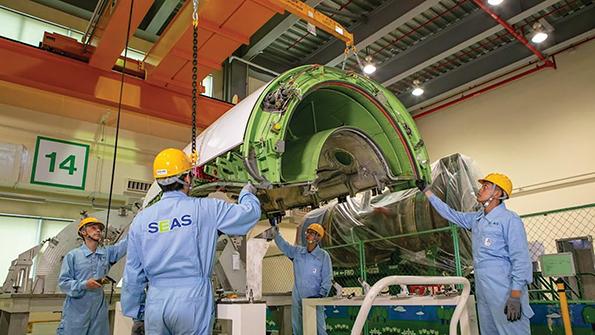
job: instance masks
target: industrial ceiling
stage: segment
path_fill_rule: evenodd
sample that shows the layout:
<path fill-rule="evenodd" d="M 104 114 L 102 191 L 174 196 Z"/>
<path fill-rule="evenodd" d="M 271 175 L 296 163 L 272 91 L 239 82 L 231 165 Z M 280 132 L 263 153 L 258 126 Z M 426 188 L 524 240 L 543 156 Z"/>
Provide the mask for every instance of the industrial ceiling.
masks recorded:
<path fill-rule="evenodd" d="M 370 54 L 377 68 L 372 77 L 394 92 L 404 105 L 410 108 L 489 74 L 531 56 L 531 52 L 471 0 L 394 0 L 363 0 L 321 1 L 307 1 L 345 25 L 354 34 L 360 59 Z M 251 45 L 242 48 L 240 56 L 278 72 L 301 64 L 316 63 L 340 67 L 343 60 L 343 44 L 323 32 L 317 32 L 317 36 L 310 35 L 304 23 L 287 16 L 282 22 L 270 22 L 253 36 Z M 592 38 L 595 27 L 595 9 L 592 1 L 586 0 L 505 0 L 502 4 L 491 9 L 529 39 L 534 22 L 545 22 L 551 26 L 550 38 L 536 48 L 542 51 L 586 33 Z M 424 96 L 416 97 L 411 94 L 414 80 L 419 80 L 425 91 Z M 347 60 L 346 68 L 354 70 L 358 67 L 353 56 Z"/>

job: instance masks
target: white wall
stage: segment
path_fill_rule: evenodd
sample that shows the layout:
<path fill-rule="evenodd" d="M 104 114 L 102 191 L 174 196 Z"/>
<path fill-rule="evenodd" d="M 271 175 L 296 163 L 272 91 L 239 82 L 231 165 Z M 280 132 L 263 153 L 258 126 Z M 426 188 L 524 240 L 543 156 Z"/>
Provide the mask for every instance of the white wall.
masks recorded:
<path fill-rule="evenodd" d="M 249 76 L 247 80 L 247 95 L 249 95 L 257 90 L 264 85 L 268 83 L 262 80 Z"/>
<path fill-rule="evenodd" d="M 0 81 L 0 143 L 17 144 L 27 148 L 22 169 L 17 183 L 7 183 L 4 174 L 0 179 L 4 181 L 0 186 L 0 192 L 4 194 L 9 193 L 34 195 L 48 199 L 58 197 L 76 203 L 85 203 L 88 207 L 69 204 L 19 202 L 0 198 L 0 212 L 18 214 L 70 218 L 77 218 L 81 209 L 89 209 L 92 198 L 103 199 L 104 204 L 109 192 L 115 132 L 115 121 L 116 111 L 110 108 L 78 99 L 61 96 Z M 115 200 L 120 204 L 130 198 L 138 198 L 142 195 L 125 192 L 127 179 L 152 182 L 152 161 L 156 153 L 167 147 L 184 147 L 190 140 L 190 127 L 123 111 L 120 131 L 114 188 Z M 43 136 L 91 145 L 85 191 L 66 191 L 62 189 L 30 184 L 31 169 L 37 136 Z M 100 122 L 103 115 L 105 123 Z"/>
<path fill-rule="evenodd" d="M 507 201 L 508 207 L 522 214 L 568 207 L 595 202 L 595 42 L 591 41 L 569 52 L 562 53 L 556 56 L 557 70 L 544 70 L 477 97 L 416 120 L 432 160 L 457 152 L 465 154 L 476 160 L 483 173 L 501 171 L 511 177 L 517 196 Z"/>
<path fill-rule="evenodd" d="M 18 218 L 1 215 L 5 213 L 79 220 L 81 210 L 98 211 L 91 206 L 94 197 L 105 203 L 109 192 L 115 133 L 115 121 L 116 111 L 112 108 L 82 100 L 63 96 L 0 81 L 0 144 L 16 144 L 25 148 L 22 167 L 15 182 L 11 182 L 10 171 L 4 171 L 0 178 L 0 283 L 4 282 L 9 263 L 21 253 L 60 231 L 67 223 L 60 221 L 45 220 Z M 125 203 L 131 199 L 137 199 L 143 195 L 124 192 L 128 178 L 142 181 L 152 182 L 152 161 L 156 153 L 167 147 L 184 147 L 190 140 L 190 127 L 123 111 L 119 140 L 114 190 L 114 206 Z M 43 136 L 91 145 L 85 191 L 75 191 L 30 184 L 31 169 L 37 136 Z M 11 196 L 35 197 L 47 200 L 39 202 L 9 200 Z"/>

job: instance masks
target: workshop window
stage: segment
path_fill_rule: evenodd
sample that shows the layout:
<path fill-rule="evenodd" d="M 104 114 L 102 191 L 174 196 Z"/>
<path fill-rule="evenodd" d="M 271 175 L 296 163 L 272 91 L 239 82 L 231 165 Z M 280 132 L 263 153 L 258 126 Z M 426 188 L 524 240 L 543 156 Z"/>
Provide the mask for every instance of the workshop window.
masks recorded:
<path fill-rule="evenodd" d="M 6 7 L 0 6 L 0 22 L 3 22 L 0 26 L 0 36 L 27 44 L 38 47 L 43 39 L 44 32 L 49 32 L 56 33 L 73 38 L 82 43 L 83 32 L 71 29 L 67 27 L 44 20 L 29 15 Z M 145 58 L 145 53 L 141 51 L 132 48 L 128 48 L 128 58 L 141 61 Z"/>
<path fill-rule="evenodd" d="M 73 221 L 66 219 L 54 219 L 33 217 L 21 216 L 15 216 L 8 214 L 0 214 L 0 284 L 4 283 L 11 262 L 16 259 L 18 255 L 37 245 L 43 241 L 55 236 L 65 227 Z M 35 261 L 30 273 L 30 277 L 35 276 Z"/>
<path fill-rule="evenodd" d="M 0 215 L 0 282 L 4 283 L 11 261 L 17 258 L 19 254 L 29 249 L 37 244 L 37 233 L 39 224 L 37 219 L 13 217 Z"/>
<path fill-rule="evenodd" d="M 201 94 L 209 97 L 213 97 L 213 79 L 212 75 L 209 75 L 203 79 L 202 84 L 204 86 L 205 90 L 205 92 Z"/>

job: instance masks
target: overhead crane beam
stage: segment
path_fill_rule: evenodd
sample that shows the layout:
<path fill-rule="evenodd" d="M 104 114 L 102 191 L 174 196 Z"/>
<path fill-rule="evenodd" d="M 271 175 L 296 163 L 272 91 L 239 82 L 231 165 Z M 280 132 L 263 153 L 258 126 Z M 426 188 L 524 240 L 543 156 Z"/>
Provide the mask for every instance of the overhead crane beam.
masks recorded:
<path fill-rule="evenodd" d="M 109 1 L 98 22 L 93 34 L 90 37 L 90 43 L 95 49 L 88 63 L 92 66 L 104 70 L 110 70 L 113 68 L 125 47 L 126 35 L 131 8 L 131 4 L 132 0 L 121 0 L 115 2 Z M 132 9 L 132 13 L 130 25 L 130 35 L 133 35 L 139 25 L 153 3 L 153 0 L 148 0 L 144 1 L 135 1 Z"/>
<path fill-rule="evenodd" d="M 85 63 L 43 50 L 4 39 L 0 39 L 0 74 L 0 81 L 5 81 L 58 94 L 77 98 L 113 107 L 118 107 L 118 93 L 120 89 L 120 74 L 112 70 L 106 71 L 92 67 Z M 183 94 L 178 91 L 150 84 L 144 80 L 130 76 L 126 80 L 124 88 L 126 93 L 122 102 L 122 108 L 125 110 L 187 125 L 191 123 L 191 98 L 189 94 Z M 201 116 L 198 124 L 199 128 L 206 128 L 233 106 L 233 105 L 200 95 L 197 100 L 201 110 Z"/>
<path fill-rule="evenodd" d="M 275 0 L 228 0 L 224 1 L 200 1 L 198 11 L 198 71 L 197 76 L 198 82 L 214 71 L 221 69 L 221 65 L 241 44 L 249 44 L 250 36 L 255 32 L 275 14 L 283 12 L 283 8 L 277 4 Z M 187 1 L 170 23 L 144 59 L 147 81 L 160 86 L 164 86 L 182 93 L 190 93 L 192 73 L 192 14 L 193 10 L 192 1 Z"/>
<path fill-rule="evenodd" d="M 188 1 L 178 13 L 175 19 L 171 22 L 158 40 L 147 54 L 144 60 L 146 66 L 147 76 L 147 80 L 154 82 L 160 82 L 164 83 L 173 82 L 172 76 L 179 68 L 181 63 L 187 62 L 191 57 L 191 53 L 189 36 L 191 36 L 192 8 L 192 2 Z M 203 77 L 210 72 L 214 70 L 218 70 L 221 66 L 220 64 L 213 64 L 202 58 L 199 59 L 202 70 L 208 71 L 206 74 L 202 74 L 198 77 Z M 182 42 L 189 50 L 183 54 L 176 54 L 176 47 Z M 176 57 L 175 62 L 171 60 L 172 56 Z M 174 63 L 170 67 L 170 62 Z M 190 77 L 186 79 L 189 81 Z"/>
<path fill-rule="evenodd" d="M 298 0 L 268 0 L 274 3 L 277 3 L 287 11 L 295 15 L 301 19 L 317 27 L 330 34 L 336 38 L 342 40 L 346 45 L 346 49 L 351 49 L 354 45 L 354 36 L 347 29 L 337 22 L 323 13 L 303 2 Z"/>

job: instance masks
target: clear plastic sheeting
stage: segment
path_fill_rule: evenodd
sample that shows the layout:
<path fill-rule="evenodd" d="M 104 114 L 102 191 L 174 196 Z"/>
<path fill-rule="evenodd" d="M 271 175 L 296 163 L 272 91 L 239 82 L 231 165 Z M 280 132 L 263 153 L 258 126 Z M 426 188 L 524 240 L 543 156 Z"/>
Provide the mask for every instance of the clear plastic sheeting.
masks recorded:
<path fill-rule="evenodd" d="M 0 143 L 0 169 L 4 172 L 0 176 L 0 183 L 11 186 L 17 184 L 23 174 L 23 170 L 27 163 L 28 155 L 26 147 L 20 144 Z"/>
<path fill-rule="evenodd" d="M 330 252 L 335 269 L 363 267 L 368 274 L 386 275 L 394 273 L 417 275 L 442 275 L 455 273 L 456 247 L 460 254 L 458 258 L 463 268 L 472 265 L 470 232 L 461 229 L 455 230 L 451 229 L 448 222 L 435 212 L 424 195 L 415 188 L 392 193 L 388 191 L 377 195 L 365 192 L 342 203 L 331 204 L 310 213 L 305 217 L 304 226 L 319 221 L 327 231 L 321 244 Z M 460 154 L 454 154 L 443 158 L 432 164 L 432 191 L 452 207 L 461 211 L 476 210 L 475 194 L 479 172 L 472 160 Z M 457 234 L 457 242 L 453 237 Z"/>

